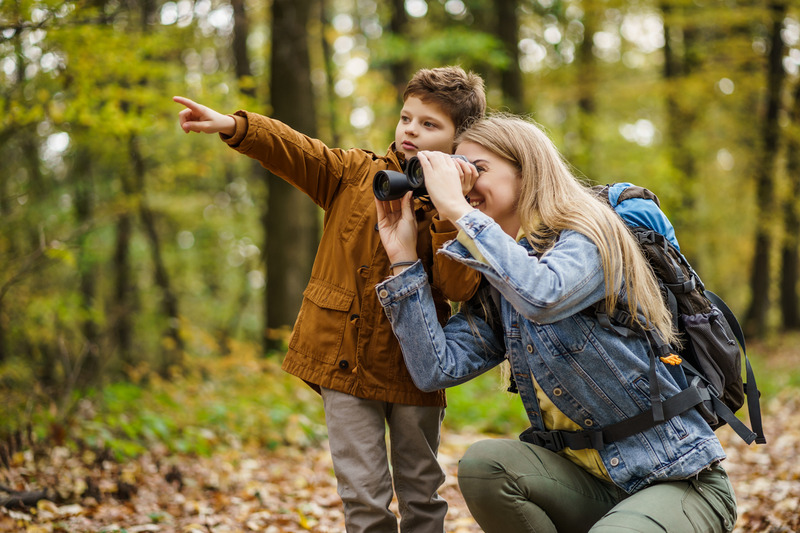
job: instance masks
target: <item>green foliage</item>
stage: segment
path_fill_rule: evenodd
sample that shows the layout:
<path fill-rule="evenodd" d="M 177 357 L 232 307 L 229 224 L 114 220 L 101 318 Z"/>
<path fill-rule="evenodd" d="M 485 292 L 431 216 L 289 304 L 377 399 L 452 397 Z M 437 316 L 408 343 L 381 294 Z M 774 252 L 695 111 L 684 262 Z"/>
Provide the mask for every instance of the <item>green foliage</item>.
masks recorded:
<path fill-rule="evenodd" d="M 193 358 L 189 363 L 190 371 L 163 379 L 143 368 L 132 370 L 128 381 L 113 383 L 100 389 L 76 391 L 74 411 L 65 418 L 61 418 L 51 404 L 42 399 L 26 409 L 25 365 L 13 364 L 0 366 L 0 380 L 6 393 L 1 400 L 9 409 L 0 422 L 0 435 L 7 435 L 31 425 L 41 440 L 48 440 L 63 432 L 68 445 L 84 444 L 95 450 L 107 450 L 120 459 L 137 455 L 157 445 L 173 452 L 209 455 L 225 447 L 253 446 L 271 448 L 287 445 L 303 447 L 316 444 L 327 435 L 320 396 L 304 383 L 282 371 L 274 359 L 256 357 L 253 347 L 238 346 L 230 356 L 223 358 Z M 528 425 L 518 396 L 507 393 L 498 371 L 492 371 L 468 383 L 448 390 L 448 405 L 444 426 L 452 430 L 509 435 L 515 435 Z M 28 398 L 36 394 L 27 390 Z"/>
<path fill-rule="evenodd" d="M 401 61 L 409 61 L 416 65 L 433 65 L 458 64 L 468 68 L 474 65 L 483 65 L 502 68 L 509 64 L 509 58 L 502 50 L 502 45 L 497 38 L 487 33 L 472 31 L 468 28 L 454 27 L 446 27 L 420 39 L 410 39 L 400 36 L 390 35 L 377 41 L 373 47 L 375 58 L 375 66 L 380 67 Z"/>
<path fill-rule="evenodd" d="M 190 363 L 190 370 L 164 379 L 144 368 L 132 370 L 129 381 L 117 382 L 98 389 L 77 391 L 72 414 L 62 419 L 47 401 L 31 407 L 25 416 L 24 366 L 16 364 L 0 366 L 0 381 L 5 385 L 4 390 L 16 392 L 3 396 L 4 403 L 9 409 L 0 423 L 0 435 L 7 435 L 31 425 L 41 438 L 53 438 L 57 428 L 63 428 L 68 444 L 84 443 L 95 450 L 108 450 L 119 458 L 134 456 L 153 446 L 162 446 L 171 451 L 207 455 L 222 447 L 255 446 L 271 448 L 283 445 L 310 446 L 326 436 L 320 397 L 301 381 L 283 372 L 273 359 L 257 358 L 252 347 L 237 347 L 235 354 L 225 358 L 195 358 Z"/>
<path fill-rule="evenodd" d="M 512 437 L 523 431 L 530 425 L 518 394 L 512 394 L 507 391 L 509 383 L 502 377 L 498 367 L 466 383 L 447 390 L 447 399 L 448 405 L 444 422 L 444 426 L 457 432 L 461 431 L 503 435 Z"/>

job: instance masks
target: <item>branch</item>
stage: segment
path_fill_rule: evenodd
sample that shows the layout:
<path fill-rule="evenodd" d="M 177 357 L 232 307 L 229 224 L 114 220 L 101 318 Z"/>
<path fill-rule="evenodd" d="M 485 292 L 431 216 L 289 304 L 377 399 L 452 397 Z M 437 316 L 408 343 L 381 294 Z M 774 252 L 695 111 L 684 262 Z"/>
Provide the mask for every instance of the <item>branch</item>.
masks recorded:
<path fill-rule="evenodd" d="M 37 502 L 41 500 L 48 499 L 47 491 L 34 491 L 26 492 L 10 491 L 12 495 L 6 498 L 0 499 L 0 507 L 11 508 L 24 508 L 36 506 Z"/>

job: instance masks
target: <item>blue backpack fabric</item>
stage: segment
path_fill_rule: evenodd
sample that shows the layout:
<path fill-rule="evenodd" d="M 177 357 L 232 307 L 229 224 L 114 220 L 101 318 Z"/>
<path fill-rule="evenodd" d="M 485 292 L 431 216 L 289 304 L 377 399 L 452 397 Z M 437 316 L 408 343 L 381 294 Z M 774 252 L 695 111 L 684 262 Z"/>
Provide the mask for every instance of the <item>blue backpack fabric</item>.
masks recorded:
<path fill-rule="evenodd" d="M 766 443 L 762 426 L 759 393 L 747 354 L 743 332 L 734 314 L 720 297 L 707 290 L 699 277 L 681 252 L 672 224 L 660 208 L 656 194 L 627 182 L 593 187 L 598 196 L 609 204 L 624 221 L 638 242 L 643 254 L 653 269 L 682 341 L 682 347 L 679 351 L 663 341 L 656 332 L 642 329 L 623 309 L 607 310 L 602 300 L 584 311 L 596 317 L 602 326 L 623 336 L 642 335 L 650 343 L 650 388 L 651 410 L 603 429 L 570 432 L 564 431 L 535 431 L 531 428 L 520 435 L 520 439 L 557 451 L 563 448 L 602 448 L 604 444 L 633 435 L 692 409 L 698 409 L 713 429 L 729 424 L 746 443 Z M 655 366 L 664 364 L 671 373 L 683 371 L 687 387 L 675 396 L 662 401 Z M 746 397 L 752 430 L 734 415 L 745 403 Z M 746 375 L 746 383 L 742 377 L 742 359 Z"/>
<path fill-rule="evenodd" d="M 665 237 L 676 250 L 680 252 L 680 248 L 672 224 L 660 208 L 660 203 L 655 194 L 648 190 L 629 183 L 617 183 L 599 189 L 602 194 L 607 196 L 607 201 L 620 217 L 631 227 L 638 227 L 650 229 Z"/>

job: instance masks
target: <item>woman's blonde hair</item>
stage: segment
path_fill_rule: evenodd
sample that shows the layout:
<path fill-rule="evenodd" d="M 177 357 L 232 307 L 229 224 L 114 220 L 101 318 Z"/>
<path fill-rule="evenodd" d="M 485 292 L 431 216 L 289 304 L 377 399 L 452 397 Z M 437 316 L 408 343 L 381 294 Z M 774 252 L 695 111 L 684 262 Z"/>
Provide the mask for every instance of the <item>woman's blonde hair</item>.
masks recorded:
<path fill-rule="evenodd" d="M 623 285 L 627 300 L 627 311 L 638 320 L 643 327 L 657 330 L 667 342 L 677 343 L 677 339 L 670 313 L 663 301 L 655 276 L 631 233 L 617 214 L 575 176 L 554 144 L 539 126 L 529 120 L 515 116 L 496 114 L 479 121 L 457 137 L 456 144 L 474 142 L 517 167 L 521 180 L 521 192 L 517 207 L 522 230 L 537 253 L 546 254 L 562 231 L 570 229 L 579 232 L 593 241 L 599 250 L 605 279 L 605 304 L 610 311 L 617 306 L 620 289 Z"/>

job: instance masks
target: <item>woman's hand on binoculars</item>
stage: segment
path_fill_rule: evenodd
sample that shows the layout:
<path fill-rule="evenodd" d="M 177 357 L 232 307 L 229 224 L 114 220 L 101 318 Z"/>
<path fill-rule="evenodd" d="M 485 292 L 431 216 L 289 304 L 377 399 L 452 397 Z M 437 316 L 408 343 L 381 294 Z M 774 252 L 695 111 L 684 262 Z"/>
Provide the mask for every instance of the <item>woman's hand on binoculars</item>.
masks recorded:
<path fill-rule="evenodd" d="M 456 220 L 472 209 L 465 197 L 466 193 L 470 191 L 478 174 L 474 166 L 465 161 L 452 158 L 450 155 L 440 152 L 419 151 L 417 155 L 425 177 L 425 184 L 427 191 L 441 218 L 452 221 Z"/>
<path fill-rule="evenodd" d="M 391 263 L 414 261 L 418 259 L 416 248 L 418 228 L 416 218 L 412 206 L 412 193 L 410 192 L 398 200 L 383 201 L 375 198 L 378 220 L 378 230 L 383 244 Z"/>
<path fill-rule="evenodd" d="M 469 192 L 473 189 L 475 182 L 479 176 L 478 168 L 473 164 L 463 159 L 454 159 L 460 172 L 462 187 L 462 196 L 467 196 Z"/>

